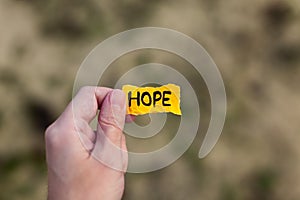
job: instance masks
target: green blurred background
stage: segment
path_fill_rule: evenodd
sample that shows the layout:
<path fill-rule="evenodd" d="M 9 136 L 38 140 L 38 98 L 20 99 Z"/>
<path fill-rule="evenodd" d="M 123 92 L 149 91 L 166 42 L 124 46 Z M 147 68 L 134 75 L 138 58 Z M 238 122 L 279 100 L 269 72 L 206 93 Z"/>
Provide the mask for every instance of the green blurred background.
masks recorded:
<path fill-rule="evenodd" d="M 223 134 L 213 151 L 203 160 L 198 159 L 197 154 L 210 117 L 210 103 L 204 82 L 195 86 L 200 92 L 202 117 L 199 135 L 187 152 L 171 166 L 155 172 L 144 174 L 127 174 L 124 199 L 201 199 L 236 200 L 240 199 L 295 200 L 300 199 L 300 92 L 299 88 L 300 62 L 300 0 L 231 0 L 227 1 L 215 0 L 151 0 L 127 0 L 123 1 L 95 0 L 50 0 L 46 1 L 34 0 L 1 0 L 0 5 L 0 158 L 0 199 L 17 200 L 29 200 L 46 199 L 47 183 L 44 143 L 44 130 L 63 110 L 72 97 L 73 84 L 77 70 L 85 57 L 97 44 L 112 35 L 131 28 L 147 26 L 156 26 L 174 29 L 192 37 L 204 46 L 219 67 L 225 83 L 228 101 L 228 112 Z M 121 58 L 114 63 L 120 70 L 108 70 L 102 85 L 111 86 L 123 72 L 139 64 L 150 62 L 164 63 L 179 69 L 192 83 L 198 84 L 191 67 L 175 56 L 157 51 L 144 50 Z M 129 148 L 139 147 L 139 142 L 128 138 Z M 171 117 L 168 127 L 173 127 L 178 120 Z M 147 116 L 139 119 L 140 123 L 147 123 Z M 160 145 L 160 138 L 152 144 Z"/>

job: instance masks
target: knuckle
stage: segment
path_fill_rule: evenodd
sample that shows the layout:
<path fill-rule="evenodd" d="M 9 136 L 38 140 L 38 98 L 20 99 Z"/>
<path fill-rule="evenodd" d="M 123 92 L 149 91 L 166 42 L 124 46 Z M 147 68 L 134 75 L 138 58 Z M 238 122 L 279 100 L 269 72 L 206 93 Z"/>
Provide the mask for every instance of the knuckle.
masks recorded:
<path fill-rule="evenodd" d="M 112 119 L 113 120 L 109 120 L 105 119 L 106 120 L 102 119 L 101 120 L 100 122 L 103 128 L 104 127 L 107 129 L 114 130 L 118 130 L 120 129 L 116 123 L 112 121 L 114 120 Z"/>
<path fill-rule="evenodd" d="M 59 130 L 57 126 L 54 121 L 54 123 L 49 126 L 46 130 L 45 135 L 45 140 L 47 145 L 54 146 L 59 146 L 61 139 L 60 141 L 59 134 L 60 136 Z"/>
<path fill-rule="evenodd" d="M 111 122 L 107 121 L 101 121 L 101 125 L 100 127 L 102 130 L 114 144 L 118 144 L 122 136 L 122 134 L 123 134 L 121 129 L 115 124 Z"/>
<path fill-rule="evenodd" d="M 78 93 L 82 93 L 83 91 L 83 93 L 93 91 L 91 90 L 95 90 L 95 87 L 91 86 L 84 86 L 80 88 Z"/>

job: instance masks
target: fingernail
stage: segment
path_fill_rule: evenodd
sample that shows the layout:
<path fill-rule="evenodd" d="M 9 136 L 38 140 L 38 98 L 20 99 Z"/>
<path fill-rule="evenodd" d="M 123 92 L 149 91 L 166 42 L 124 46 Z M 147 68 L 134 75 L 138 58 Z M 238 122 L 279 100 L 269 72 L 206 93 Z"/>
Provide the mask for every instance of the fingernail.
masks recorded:
<path fill-rule="evenodd" d="M 120 110 L 124 108 L 125 104 L 125 94 L 123 93 L 124 92 L 118 89 L 116 89 L 112 91 L 111 98 L 111 102 L 113 106 L 119 106 L 120 108 Z"/>
<path fill-rule="evenodd" d="M 117 89 L 113 90 L 110 97 L 111 99 L 112 109 L 112 113 L 116 123 L 120 129 L 123 129 L 125 121 L 125 94 L 120 90 Z"/>

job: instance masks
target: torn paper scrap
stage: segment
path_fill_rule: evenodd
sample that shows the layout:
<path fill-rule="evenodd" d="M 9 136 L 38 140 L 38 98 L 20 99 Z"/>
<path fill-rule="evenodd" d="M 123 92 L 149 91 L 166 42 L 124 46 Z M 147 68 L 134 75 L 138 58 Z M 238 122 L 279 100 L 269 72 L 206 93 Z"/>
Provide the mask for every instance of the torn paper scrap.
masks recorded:
<path fill-rule="evenodd" d="M 170 112 L 177 115 L 181 115 L 180 102 L 180 87 L 174 84 L 168 84 L 160 87 L 140 87 L 129 85 L 124 85 L 122 89 L 126 96 L 127 114 L 136 115 L 140 115 L 150 113 L 159 113 Z"/>

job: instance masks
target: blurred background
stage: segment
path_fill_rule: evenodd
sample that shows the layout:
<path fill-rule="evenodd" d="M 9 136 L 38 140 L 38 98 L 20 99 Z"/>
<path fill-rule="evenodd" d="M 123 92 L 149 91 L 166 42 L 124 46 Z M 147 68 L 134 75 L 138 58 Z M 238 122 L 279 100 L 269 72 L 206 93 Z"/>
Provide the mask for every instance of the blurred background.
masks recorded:
<path fill-rule="evenodd" d="M 31 200 L 46 199 L 47 183 L 44 143 L 44 130 L 60 114 L 71 99 L 74 79 L 79 66 L 88 53 L 100 42 L 112 35 L 131 28 L 147 26 L 156 26 L 174 29 L 190 36 L 202 44 L 217 64 L 223 77 L 227 93 L 228 106 L 226 123 L 220 139 L 212 152 L 205 159 L 199 160 L 197 156 L 210 116 L 210 102 L 205 84 L 199 82 L 192 69 L 186 62 L 171 54 L 164 52 L 145 50 L 124 56 L 115 62 L 107 71 L 101 85 L 112 86 L 125 71 L 136 65 L 151 62 L 157 62 L 173 66 L 186 76 L 197 90 L 201 109 L 201 120 L 199 133 L 195 141 L 186 153 L 172 165 L 159 171 L 143 174 L 127 174 L 124 199 L 209 199 L 224 200 L 255 199 L 277 200 L 281 199 L 296 200 L 300 199 L 300 89 L 300 0 L 255 0 L 251 1 L 231 0 L 227 1 L 215 0 L 152 0 L 126 0 L 122 1 L 96 0 L 50 0 L 46 1 L 34 0 L 1 0 L 0 5 L 0 159 L 0 199 L 21 200 Z M 128 137 L 128 148 L 143 151 L 154 149 L 166 142 L 159 137 L 143 149 L 138 149 L 140 142 Z M 171 130 L 177 127 L 178 119 L 171 115 L 165 130 Z M 148 117 L 144 116 L 137 119 L 139 124 L 147 124 Z"/>

